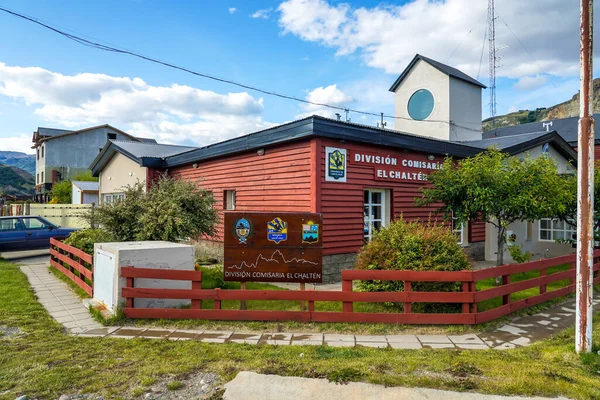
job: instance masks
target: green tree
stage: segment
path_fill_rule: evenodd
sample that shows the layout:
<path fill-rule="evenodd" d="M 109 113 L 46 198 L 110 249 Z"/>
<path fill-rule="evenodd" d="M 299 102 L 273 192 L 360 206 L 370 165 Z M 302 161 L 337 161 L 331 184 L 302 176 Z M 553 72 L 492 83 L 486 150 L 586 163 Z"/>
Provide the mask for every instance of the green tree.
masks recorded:
<path fill-rule="evenodd" d="M 92 172 L 88 170 L 79 174 L 75 175 L 72 180 L 67 180 L 56 183 L 53 185 L 51 193 L 52 199 L 52 203 L 57 204 L 71 204 L 72 200 L 72 181 L 98 181 L 98 178 L 92 176 Z"/>
<path fill-rule="evenodd" d="M 417 204 L 422 205 L 440 204 L 439 211 L 443 213 L 446 220 L 453 218 L 459 223 L 478 219 L 490 223 L 496 228 L 498 236 L 497 265 L 502 265 L 505 248 L 507 226 L 518 221 L 534 221 L 543 218 L 555 218 L 564 215 L 574 200 L 572 188 L 574 176 L 569 174 L 560 174 L 554 160 L 548 157 L 532 158 L 528 156 L 523 158 L 513 157 L 496 149 L 491 149 L 473 157 L 456 161 L 448 156 L 444 162 L 442 168 L 429 175 L 428 180 L 432 183 L 432 187 L 423 189 L 423 197 L 417 200 Z"/>
<path fill-rule="evenodd" d="M 51 194 L 52 198 L 52 203 L 57 204 L 70 204 L 72 201 L 72 183 L 69 179 L 61 182 L 55 183 L 52 188 Z"/>
<path fill-rule="evenodd" d="M 189 237 L 194 238 L 215 233 L 215 225 L 218 221 L 217 210 L 213 208 L 214 200 L 211 192 L 198 188 L 196 184 L 171 177 L 162 176 L 145 192 L 145 185 L 139 182 L 132 186 L 125 186 L 124 191 L 124 199 L 111 204 L 102 204 L 95 209 L 93 216 L 88 214 L 88 219 L 93 219 L 92 226 L 100 226 L 108 231 L 119 241 L 146 240 L 158 240 L 175 241 L 185 239 Z"/>

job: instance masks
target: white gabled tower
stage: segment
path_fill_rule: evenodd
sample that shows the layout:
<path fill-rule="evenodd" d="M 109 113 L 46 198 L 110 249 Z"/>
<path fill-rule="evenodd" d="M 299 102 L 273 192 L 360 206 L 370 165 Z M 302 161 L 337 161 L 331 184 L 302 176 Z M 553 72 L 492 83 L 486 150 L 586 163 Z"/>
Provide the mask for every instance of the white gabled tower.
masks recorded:
<path fill-rule="evenodd" d="M 390 89 L 395 95 L 395 130 L 444 140 L 461 141 L 482 140 L 482 109 L 481 90 L 485 85 L 454 68 L 417 54 L 395 82 Z"/>

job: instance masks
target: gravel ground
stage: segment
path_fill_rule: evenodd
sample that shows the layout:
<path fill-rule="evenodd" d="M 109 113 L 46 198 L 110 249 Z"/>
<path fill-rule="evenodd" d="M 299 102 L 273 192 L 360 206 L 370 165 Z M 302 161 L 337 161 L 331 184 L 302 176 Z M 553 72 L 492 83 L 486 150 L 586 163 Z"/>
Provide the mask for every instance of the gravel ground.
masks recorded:
<path fill-rule="evenodd" d="M 215 400 L 222 399 L 223 389 L 219 376 L 213 373 L 198 372 L 190 375 L 184 378 L 164 377 L 147 387 L 143 393 L 135 395 L 131 392 L 120 396 L 125 399 L 156 400 Z M 57 400 L 105 400 L 105 397 L 97 394 L 87 393 L 85 394 L 63 394 Z M 19 396 L 14 400 L 39 400 L 26 396 Z M 5 392 L 0 392 L 0 396 L 10 393 L 10 390 Z"/>

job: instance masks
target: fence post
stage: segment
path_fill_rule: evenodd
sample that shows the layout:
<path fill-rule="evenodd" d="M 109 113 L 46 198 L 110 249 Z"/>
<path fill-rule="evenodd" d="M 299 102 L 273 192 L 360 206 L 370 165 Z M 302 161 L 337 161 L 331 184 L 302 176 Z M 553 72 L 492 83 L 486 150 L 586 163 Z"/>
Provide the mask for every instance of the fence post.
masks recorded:
<path fill-rule="evenodd" d="M 308 311 L 310 312 L 314 312 L 314 301 L 309 300 L 308 303 Z M 309 287 L 308 290 L 309 291 L 313 291 L 314 289 Z"/>
<path fill-rule="evenodd" d="M 343 273 L 342 276 L 342 291 L 345 292 L 352 292 L 353 290 L 353 281 L 351 280 L 344 280 Z M 353 312 L 353 302 L 343 302 L 343 312 Z"/>
<path fill-rule="evenodd" d="M 246 302 L 245 300 L 241 300 L 240 303 L 240 310 L 246 310 Z M 240 284 L 240 290 L 246 290 L 246 282 L 244 281 L 243 280 Z"/>
<path fill-rule="evenodd" d="M 539 294 L 545 294 L 547 290 L 547 284 L 541 284 L 539 288 Z M 539 275 L 540 277 L 547 276 L 547 267 L 543 267 L 539 272 Z"/>
<path fill-rule="evenodd" d="M 133 308 L 134 306 L 134 299 L 131 297 L 127 297 L 126 300 L 126 308 Z M 134 278 L 130 277 L 126 278 L 126 287 L 129 288 L 133 288 L 134 286 Z"/>
<path fill-rule="evenodd" d="M 412 282 L 408 281 L 404 281 L 404 292 L 408 295 L 412 290 Z M 413 312 L 412 311 L 412 302 L 408 301 L 404 303 L 404 313 L 408 314 Z"/>
<path fill-rule="evenodd" d="M 475 294 L 476 290 L 476 282 L 477 281 L 473 280 L 469 282 L 468 283 L 469 287 L 469 292 Z M 477 314 L 477 303 L 475 302 L 474 301 L 471 305 L 471 313 Z"/>
<path fill-rule="evenodd" d="M 202 284 L 201 271 L 198 271 L 199 276 L 198 280 L 193 280 L 192 283 L 192 290 L 201 290 L 202 288 Z M 192 299 L 191 302 L 191 308 L 194 309 L 201 309 L 202 307 L 202 300 L 200 299 Z"/>
<path fill-rule="evenodd" d="M 575 285 L 576 281 L 576 262 L 573 262 L 569 264 L 569 268 L 574 272 L 572 277 L 569 280 L 570 285 Z"/>
<path fill-rule="evenodd" d="M 216 294 L 214 301 L 214 309 L 216 309 L 220 310 L 221 308 L 221 301 L 219 298 L 219 296 L 220 288 L 215 288 Z"/>
<path fill-rule="evenodd" d="M 510 284 L 510 274 L 506 275 L 502 275 L 502 285 L 506 285 Z M 510 302 L 510 293 L 509 293 L 502 296 L 503 298 L 503 305 L 509 304 Z"/>
<path fill-rule="evenodd" d="M 471 303 L 463 303 L 462 306 L 462 313 L 465 314 L 469 314 L 471 311 Z M 470 292 L 470 282 L 462 282 L 462 290 L 465 294 L 466 293 Z"/>

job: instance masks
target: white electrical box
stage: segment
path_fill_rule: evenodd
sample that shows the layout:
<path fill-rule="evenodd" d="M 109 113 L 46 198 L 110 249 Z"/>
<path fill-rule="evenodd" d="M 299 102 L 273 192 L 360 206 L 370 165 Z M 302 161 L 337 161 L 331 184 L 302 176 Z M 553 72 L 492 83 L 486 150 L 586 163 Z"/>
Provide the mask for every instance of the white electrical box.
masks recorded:
<path fill-rule="evenodd" d="M 126 279 L 120 276 L 121 267 L 150 268 L 168 270 L 194 270 L 194 246 L 162 241 L 139 241 L 137 242 L 96 243 L 94 254 L 94 299 L 104 304 L 110 312 L 115 312 L 118 307 L 124 305 L 125 301 L 120 290 L 126 285 Z M 134 287 L 142 288 L 191 289 L 191 281 L 184 281 L 157 279 L 135 278 Z M 174 299 L 158 299 L 136 298 L 134 302 L 134 308 L 173 308 L 185 306 L 190 304 L 190 300 Z"/>

